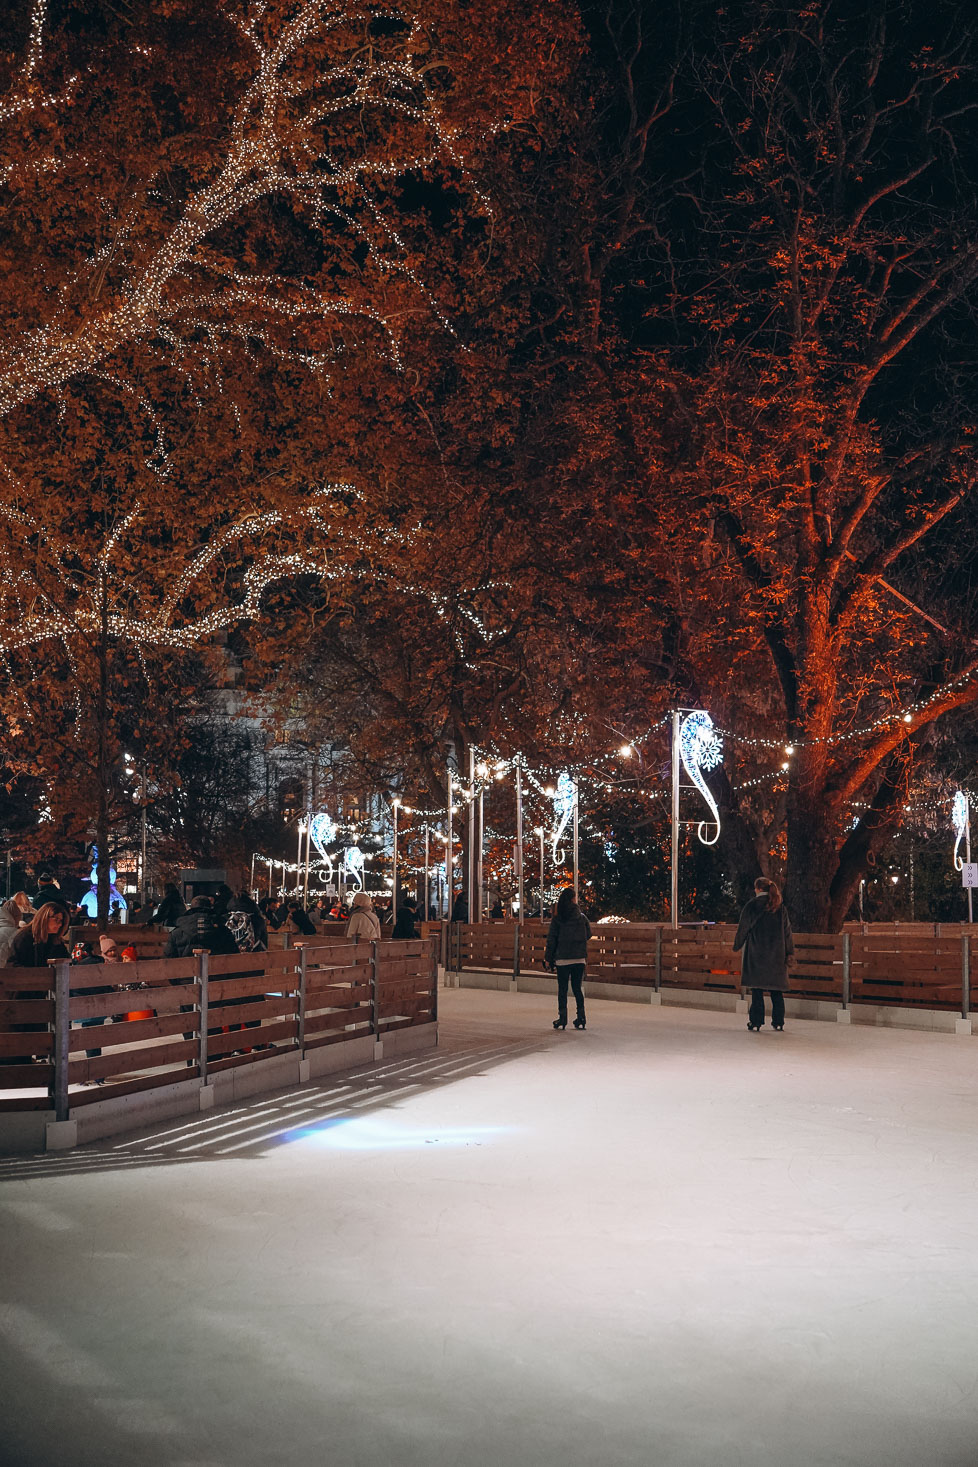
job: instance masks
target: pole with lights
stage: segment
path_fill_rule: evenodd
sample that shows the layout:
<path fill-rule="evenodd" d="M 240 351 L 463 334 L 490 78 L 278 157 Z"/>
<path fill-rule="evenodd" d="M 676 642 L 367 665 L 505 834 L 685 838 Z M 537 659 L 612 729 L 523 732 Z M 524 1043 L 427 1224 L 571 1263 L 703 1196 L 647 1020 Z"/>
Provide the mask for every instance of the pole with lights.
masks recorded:
<path fill-rule="evenodd" d="M 541 923 L 544 919 L 544 873 L 545 851 L 545 831 L 542 825 L 534 829 L 539 838 L 540 894 L 540 915 Z"/>
<path fill-rule="evenodd" d="M 970 802 L 967 793 L 959 789 L 952 799 L 952 818 L 956 833 L 956 837 L 953 855 L 953 862 L 956 870 L 961 871 L 964 864 L 971 864 L 970 835 Z M 973 892 L 971 886 L 967 887 L 968 920 L 970 926 L 973 922 Z M 965 856 L 963 862 L 958 852 L 963 839 L 965 846 Z"/>

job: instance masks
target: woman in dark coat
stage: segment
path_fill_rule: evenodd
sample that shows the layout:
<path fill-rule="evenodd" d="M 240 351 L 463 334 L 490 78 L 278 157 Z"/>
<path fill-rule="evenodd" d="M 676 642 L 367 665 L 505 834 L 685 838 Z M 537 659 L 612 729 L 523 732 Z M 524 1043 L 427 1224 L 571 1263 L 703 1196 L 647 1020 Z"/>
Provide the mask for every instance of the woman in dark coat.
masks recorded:
<path fill-rule="evenodd" d="M 754 884 L 755 896 L 742 910 L 733 949 L 742 951 L 742 983 L 752 991 L 747 1030 L 758 1032 L 763 1025 L 765 1016 L 764 991 L 770 992 L 772 1029 L 779 1031 L 784 1029 L 784 993 L 788 987 L 788 963 L 794 952 L 793 936 L 789 919 L 777 884 L 769 878 L 759 877 Z"/>
<path fill-rule="evenodd" d="M 545 956 L 545 966 L 556 971 L 558 982 L 558 1017 L 552 1026 L 556 1029 L 566 1030 L 568 983 L 574 993 L 577 1015 L 574 1021 L 574 1029 L 586 1029 L 586 1017 L 582 983 L 585 975 L 587 946 L 591 933 L 590 924 L 575 900 L 573 887 L 561 890 L 548 933 Z"/>

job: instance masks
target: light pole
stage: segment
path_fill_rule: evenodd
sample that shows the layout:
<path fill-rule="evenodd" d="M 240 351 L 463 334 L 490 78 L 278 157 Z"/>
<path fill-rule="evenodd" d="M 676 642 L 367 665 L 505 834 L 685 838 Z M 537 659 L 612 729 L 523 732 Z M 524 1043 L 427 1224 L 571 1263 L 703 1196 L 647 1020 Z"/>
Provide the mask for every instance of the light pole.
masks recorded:
<path fill-rule="evenodd" d="M 478 799 L 478 831 L 476 873 L 476 887 L 477 901 L 475 921 L 481 923 L 483 919 L 483 902 L 482 897 L 484 873 L 484 785 L 480 787 Z M 489 772 L 489 765 L 483 760 L 476 768 L 476 772 L 481 780 L 485 780 Z"/>
<path fill-rule="evenodd" d="M 142 762 L 141 781 L 141 870 L 142 879 L 141 904 L 144 908 L 148 900 L 147 859 L 147 763 L 145 756 Z"/>
<path fill-rule="evenodd" d="M 397 872 L 398 850 L 398 811 L 400 803 L 399 797 L 393 797 L 392 802 L 393 833 L 392 854 L 392 910 L 395 921 L 397 914 Z"/>
<path fill-rule="evenodd" d="M 573 881 L 575 904 L 579 898 L 579 782 L 575 779 L 574 786 L 573 823 Z"/>
<path fill-rule="evenodd" d="M 427 820 L 424 825 L 424 920 L 429 921 L 430 905 L 429 876 L 429 851 L 430 829 Z"/>
<path fill-rule="evenodd" d="M 516 848 L 516 872 L 519 908 L 517 921 L 522 923 L 524 918 L 524 886 L 523 863 L 523 821 L 521 764 L 518 757 L 515 762 L 516 818 L 517 833 Z"/>
<path fill-rule="evenodd" d="M 540 845 L 540 851 L 539 855 L 540 863 L 540 913 L 541 923 L 544 919 L 544 872 L 545 850 L 545 835 L 544 826 L 536 827 L 536 833 L 539 837 Z"/>
<path fill-rule="evenodd" d="M 452 772 L 449 767 L 447 778 L 447 830 L 446 853 L 446 918 L 450 920 L 453 900 L 453 844 L 454 840 L 453 829 L 453 797 L 454 785 Z"/>
<path fill-rule="evenodd" d="M 671 769 L 672 779 L 671 802 L 671 865 L 670 924 L 674 929 L 678 928 L 679 850 L 679 805 L 680 783 L 680 711 L 676 710 L 671 714 L 672 726 Z"/>

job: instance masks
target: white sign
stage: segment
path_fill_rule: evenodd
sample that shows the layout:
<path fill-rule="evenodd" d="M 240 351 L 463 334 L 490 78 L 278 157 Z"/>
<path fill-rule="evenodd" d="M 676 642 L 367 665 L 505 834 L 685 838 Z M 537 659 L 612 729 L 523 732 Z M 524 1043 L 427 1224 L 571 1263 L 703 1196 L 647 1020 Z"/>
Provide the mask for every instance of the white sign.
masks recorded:
<path fill-rule="evenodd" d="M 961 868 L 962 880 L 962 886 L 965 888 L 978 888 L 978 863 L 963 863 Z"/>

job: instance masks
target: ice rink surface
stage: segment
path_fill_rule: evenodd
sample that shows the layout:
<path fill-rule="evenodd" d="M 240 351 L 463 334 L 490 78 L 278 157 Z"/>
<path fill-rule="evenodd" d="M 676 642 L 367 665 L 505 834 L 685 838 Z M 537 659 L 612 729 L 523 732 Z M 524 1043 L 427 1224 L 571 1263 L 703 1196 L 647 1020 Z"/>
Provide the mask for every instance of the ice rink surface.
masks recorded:
<path fill-rule="evenodd" d="M 606 1002 L 591 1004 L 588 1032 L 554 1034 L 550 999 L 454 989 L 443 993 L 440 1049 L 68 1154 L 0 1161 L 2 1467 L 458 1467 L 978 1467 L 978 1040 L 794 1020 L 783 1035 L 747 1033 L 742 1016 Z"/>

